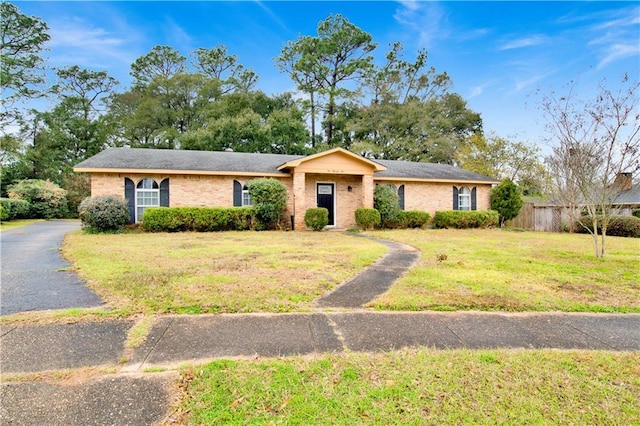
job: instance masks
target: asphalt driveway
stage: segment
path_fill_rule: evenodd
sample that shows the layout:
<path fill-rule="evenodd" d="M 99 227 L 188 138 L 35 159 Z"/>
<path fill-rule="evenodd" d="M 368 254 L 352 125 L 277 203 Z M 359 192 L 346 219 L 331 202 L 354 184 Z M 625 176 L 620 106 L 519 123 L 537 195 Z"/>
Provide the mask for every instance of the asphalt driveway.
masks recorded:
<path fill-rule="evenodd" d="M 102 299 L 86 286 L 84 282 L 73 272 L 68 269 L 72 266 L 62 258 L 59 251 L 64 235 L 79 228 L 81 223 L 74 221 L 47 221 L 0 232 L 1 287 L 0 292 L 0 315 L 6 315 L 20 312 L 81 307 L 95 307 L 103 304 Z"/>

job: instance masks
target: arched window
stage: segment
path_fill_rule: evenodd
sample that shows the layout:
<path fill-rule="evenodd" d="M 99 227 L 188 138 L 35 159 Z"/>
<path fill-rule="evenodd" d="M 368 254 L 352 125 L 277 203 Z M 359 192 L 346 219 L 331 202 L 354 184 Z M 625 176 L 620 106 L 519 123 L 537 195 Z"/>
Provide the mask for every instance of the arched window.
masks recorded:
<path fill-rule="evenodd" d="M 466 187 L 462 187 L 459 189 L 458 196 L 458 210 L 471 210 L 471 194 L 470 190 Z"/>
<path fill-rule="evenodd" d="M 142 220 L 145 209 L 149 207 L 158 207 L 160 204 L 160 192 L 158 183 L 154 180 L 149 178 L 145 178 L 138 182 L 136 189 L 136 193 L 135 197 L 136 201 L 136 222 L 141 222 Z"/>

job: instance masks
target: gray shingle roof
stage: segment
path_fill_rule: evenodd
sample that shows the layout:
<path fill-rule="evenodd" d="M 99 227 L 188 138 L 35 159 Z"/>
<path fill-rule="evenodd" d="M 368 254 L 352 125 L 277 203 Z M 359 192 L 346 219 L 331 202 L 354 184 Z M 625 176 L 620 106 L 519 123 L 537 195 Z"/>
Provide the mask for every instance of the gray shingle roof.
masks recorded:
<path fill-rule="evenodd" d="M 131 148 L 109 148 L 78 164 L 75 168 L 84 169 L 88 168 L 107 169 L 163 170 L 184 171 L 200 171 L 205 172 L 220 171 L 246 173 L 258 173 L 275 174 L 279 173 L 277 167 L 287 162 L 302 157 L 297 155 L 262 154 L 231 152 L 153 149 Z"/>
<path fill-rule="evenodd" d="M 156 170 L 247 173 L 264 174 L 279 174 L 278 167 L 288 162 L 304 157 L 300 155 L 288 155 L 208 151 L 172 150 L 132 148 L 109 148 L 76 165 L 75 169 L 101 169 Z M 416 163 L 403 161 L 373 160 L 387 167 L 386 171 L 375 173 L 376 178 L 392 178 L 425 179 L 463 181 L 475 181 L 493 183 L 497 180 L 449 165 L 428 163 Z"/>
<path fill-rule="evenodd" d="M 387 168 L 387 170 L 376 174 L 376 178 L 388 177 L 401 178 L 412 178 L 445 180 L 460 181 L 478 181 L 492 183 L 497 181 L 495 179 L 475 173 L 453 166 L 444 164 L 386 160 L 373 160 Z"/>
<path fill-rule="evenodd" d="M 620 194 L 617 198 L 615 204 L 620 205 L 640 204 L 640 185 L 634 185 L 629 189 L 622 192 Z"/>

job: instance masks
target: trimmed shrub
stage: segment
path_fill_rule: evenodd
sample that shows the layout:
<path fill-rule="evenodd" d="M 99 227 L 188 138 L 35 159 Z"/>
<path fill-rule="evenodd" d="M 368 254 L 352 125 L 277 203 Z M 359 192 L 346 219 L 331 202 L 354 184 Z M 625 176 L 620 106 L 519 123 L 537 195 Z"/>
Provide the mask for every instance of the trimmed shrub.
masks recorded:
<path fill-rule="evenodd" d="M 4 215 L 2 220 L 12 220 L 18 218 L 24 218 L 28 217 L 29 213 L 30 207 L 28 202 L 24 200 L 7 198 L 0 198 L 0 206 L 2 206 L 4 214 L 6 217 L 5 219 Z"/>
<path fill-rule="evenodd" d="M 249 230 L 254 228 L 253 207 L 212 208 L 202 207 L 158 207 L 145 209 L 142 225 L 144 230 L 150 232 L 211 232 L 237 230 Z"/>
<path fill-rule="evenodd" d="M 328 225 L 329 219 L 328 209 L 320 207 L 322 208 L 311 208 L 306 210 L 305 215 L 305 225 L 310 228 L 314 231 L 321 231 Z"/>
<path fill-rule="evenodd" d="M 33 218 L 43 218 L 48 219 L 65 217 L 68 213 L 66 196 L 67 192 L 55 184 L 49 181 L 34 179 L 31 179 L 18 182 L 8 187 L 8 192 L 9 198 L 25 200 L 29 203 L 29 210 L 28 217 Z"/>
<path fill-rule="evenodd" d="M 608 225 L 606 235 L 611 236 L 627 237 L 636 238 L 640 238 L 640 218 L 633 216 L 612 216 Z M 582 226 L 578 226 L 577 233 L 587 233 L 592 232 L 593 227 L 590 219 L 584 218 L 582 220 L 588 229 Z M 602 233 L 601 222 L 601 218 L 598 218 L 598 232 Z"/>
<path fill-rule="evenodd" d="M 504 179 L 499 185 L 492 189 L 490 199 L 491 209 L 497 211 L 499 214 L 500 225 L 503 226 L 505 221 L 515 218 L 519 213 L 523 204 L 522 196 L 516 184 L 509 179 Z"/>
<path fill-rule="evenodd" d="M 640 218 L 640 210 L 637 210 L 633 212 L 632 215 L 635 217 Z"/>
<path fill-rule="evenodd" d="M 126 200 L 120 196 L 114 195 L 108 195 L 106 196 L 100 196 L 85 198 L 80 204 L 78 208 L 79 217 L 83 227 L 97 232 L 114 231 L 122 230 L 127 222 L 129 214 Z"/>
<path fill-rule="evenodd" d="M 355 217 L 357 225 L 362 229 L 369 230 L 380 225 L 381 221 L 380 211 L 374 209 L 360 208 L 355 210 Z"/>
<path fill-rule="evenodd" d="M 385 228 L 397 228 L 400 221 L 401 210 L 399 206 L 399 197 L 393 188 L 386 185 L 376 185 L 374 192 L 374 208 L 379 211 L 381 219 L 380 227 Z"/>
<path fill-rule="evenodd" d="M 260 178 L 258 179 L 250 180 L 247 185 L 250 196 L 254 204 L 253 207 L 254 214 L 258 222 L 258 229 L 268 229 L 276 227 L 281 221 L 287 205 L 287 190 L 285 184 L 274 178 Z"/>
<path fill-rule="evenodd" d="M 401 212 L 403 227 L 406 228 L 426 228 L 429 223 L 431 219 L 429 213 L 422 211 L 416 211 L 403 211 Z"/>
<path fill-rule="evenodd" d="M 6 212 L 4 208 L 0 203 L 0 221 L 6 221 L 8 218 L 8 212 Z"/>
<path fill-rule="evenodd" d="M 455 228 L 459 229 L 476 228 L 485 228 L 494 227 L 499 224 L 499 214 L 495 211 L 490 210 L 488 211 L 439 211 L 435 214 L 433 223 L 436 228 Z"/>

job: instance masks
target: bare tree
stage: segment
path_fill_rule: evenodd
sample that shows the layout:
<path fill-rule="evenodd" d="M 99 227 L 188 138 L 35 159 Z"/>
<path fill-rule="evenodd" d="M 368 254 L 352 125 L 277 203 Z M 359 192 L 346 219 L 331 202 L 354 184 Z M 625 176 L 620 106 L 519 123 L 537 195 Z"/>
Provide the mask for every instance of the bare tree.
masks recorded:
<path fill-rule="evenodd" d="M 625 74 L 620 90 L 614 91 L 606 87 L 606 80 L 600 83 L 595 99 L 588 101 L 578 100 L 574 93 L 575 85 L 571 85 L 569 92 L 566 96 L 549 95 L 543 98 L 542 109 L 547 119 L 547 128 L 555 143 L 553 150 L 547 161 L 555 180 L 558 198 L 569 210 L 576 225 L 586 228 L 592 235 L 596 257 L 605 257 L 606 234 L 616 200 L 624 188 L 620 178 L 640 170 L 640 113 L 638 101 L 639 81 L 631 82 Z"/>

